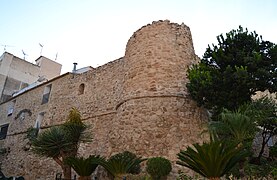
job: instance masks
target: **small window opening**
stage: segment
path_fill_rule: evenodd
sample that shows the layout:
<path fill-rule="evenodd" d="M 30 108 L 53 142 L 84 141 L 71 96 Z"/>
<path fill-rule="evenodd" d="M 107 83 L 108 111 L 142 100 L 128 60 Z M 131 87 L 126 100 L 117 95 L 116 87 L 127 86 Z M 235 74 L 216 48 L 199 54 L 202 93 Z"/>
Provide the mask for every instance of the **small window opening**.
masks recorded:
<path fill-rule="evenodd" d="M 79 90 L 79 94 L 78 92 L 79 95 L 84 94 L 84 92 L 85 86 L 83 82 L 81 85 L 80 83 Z"/>
<path fill-rule="evenodd" d="M 5 125 L 0 126 L 0 140 L 5 139 L 7 135 L 8 128 L 9 124 L 5 124 Z"/>
<path fill-rule="evenodd" d="M 44 89 L 42 101 L 42 104 L 44 104 L 48 103 L 50 95 L 51 90 L 51 86 L 53 85 L 49 84 L 51 85 L 46 86 Z"/>

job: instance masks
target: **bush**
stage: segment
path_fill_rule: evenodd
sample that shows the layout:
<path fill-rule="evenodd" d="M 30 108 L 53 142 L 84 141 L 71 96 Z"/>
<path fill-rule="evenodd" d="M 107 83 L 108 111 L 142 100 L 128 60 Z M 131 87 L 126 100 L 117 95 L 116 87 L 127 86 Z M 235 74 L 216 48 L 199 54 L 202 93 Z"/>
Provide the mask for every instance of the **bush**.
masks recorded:
<path fill-rule="evenodd" d="M 146 164 L 146 170 L 151 176 L 153 180 L 158 180 L 162 177 L 166 176 L 171 172 L 172 168 L 170 161 L 165 158 L 161 157 L 159 157 L 149 158 Z"/>
<path fill-rule="evenodd" d="M 271 174 L 274 179 L 277 179 L 277 168 L 276 167 L 272 169 Z"/>
<path fill-rule="evenodd" d="M 276 157 L 277 159 L 277 143 L 275 143 L 274 146 L 270 147 L 269 150 L 269 156 L 273 161 Z"/>
<path fill-rule="evenodd" d="M 130 152 L 126 151 L 122 152 L 124 153 L 119 153 L 112 156 L 102 165 L 112 176 L 116 177 L 120 177 L 125 174 L 131 173 L 132 174 L 138 174 L 140 171 L 140 163 L 146 160 L 147 159 L 143 159 L 140 157 L 138 157 L 134 154 Z"/>
<path fill-rule="evenodd" d="M 271 174 L 274 175 L 274 168 L 277 167 L 277 162 L 273 161 L 268 161 L 264 158 L 261 159 L 261 164 L 259 165 L 252 164 L 248 162 L 246 162 L 244 168 L 244 172 L 246 177 L 253 177 L 261 179 L 264 178 L 268 178 L 270 175 Z M 230 174 L 227 174 L 228 177 L 231 174 L 235 177 L 238 178 L 242 178 L 240 177 L 239 168 L 239 164 L 237 164 L 230 172 Z M 272 173 L 273 171 L 273 174 Z"/>

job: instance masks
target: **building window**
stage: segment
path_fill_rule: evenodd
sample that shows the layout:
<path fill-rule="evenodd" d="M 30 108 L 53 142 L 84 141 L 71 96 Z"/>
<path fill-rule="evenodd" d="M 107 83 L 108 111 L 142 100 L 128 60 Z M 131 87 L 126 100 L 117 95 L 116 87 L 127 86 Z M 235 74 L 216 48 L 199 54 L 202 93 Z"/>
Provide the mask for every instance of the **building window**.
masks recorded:
<path fill-rule="evenodd" d="M 8 109 L 8 116 L 11 116 L 14 110 L 14 105 L 15 107 L 16 100 L 13 100 L 10 105 Z"/>
<path fill-rule="evenodd" d="M 47 85 L 44 89 L 42 101 L 42 104 L 48 103 L 50 95 L 51 90 L 51 86 L 53 85 L 49 84 L 51 85 Z"/>
<path fill-rule="evenodd" d="M 37 118 L 35 123 L 34 128 L 40 129 L 41 125 L 42 120 L 43 122 L 45 112 L 41 112 L 41 114 L 40 112 Z"/>
<path fill-rule="evenodd" d="M 7 134 L 9 124 L 5 124 L 5 125 L 0 126 L 0 140 L 5 139 Z"/>
<path fill-rule="evenodd" d="M 78 95 L 79 93 L 79 95 L 84 94 L 84 92 L 85 86 L 83 82 L 81 85 L 80 83 L 79 89 Z"/>

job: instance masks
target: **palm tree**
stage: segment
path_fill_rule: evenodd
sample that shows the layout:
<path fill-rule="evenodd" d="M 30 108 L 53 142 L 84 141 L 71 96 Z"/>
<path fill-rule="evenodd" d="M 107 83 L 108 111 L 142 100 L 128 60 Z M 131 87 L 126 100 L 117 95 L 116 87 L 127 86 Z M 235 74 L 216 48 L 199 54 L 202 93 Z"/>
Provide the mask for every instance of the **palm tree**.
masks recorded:
<path fill-rule="evenodd" d="M 86 131 L 87 127 L 81 120 L 81 116 L 79 111 L 75 108 L 72 108 L 69 113 L 67 120 L 63 125 L 57 126 L 52 127 L 39 134 L 37 138 L 36 138 L 31 141 L 32 147 L 33 152 L 41 156 L 52 158 L 60 165 L 63 171 L 64 178 L 71 179 L 71 167 L 63 161 L 68 157 L 76 157 L 79 145 L 82 142 L 89 142 L 90 138 Z"/>
<path fill-rule="evenodd" d="M 178 158 L 177 164 L 184 166 L 198 173 L 203 176 L 214 180 L 218 179 L 230 171 L 234 165 L 247 156 L 247 152 L 240 147 L 237 146 L 237 144 L 230 143 L 217 140 L 212 140 L 208 143 L 204 143 L 201 145 L 197 144 L 193 144 L 193 148 L 188 147 L 186 151 L 182 150 L 177 154 Z"/>
<path fill-rule="evenodd" d="M 241 144 L 241 143 L 246 146 L 249 146 L 249 142 L 252 142 L 253 139 L 256 131 L 257 130 L 256 126 L 255 121 L 250 118 L 244 111 L 246 111 L 247 110 L 238 109 L 240 110 L 233 112 L 226 109 L 220 114 L 220 121 L 211 121 L 209 125 L 210 130 L 216 133 L 220 139 L 224 140 L 235 141 L 235 143 Z"/>
<path fill-rule="evenodd" d="M 226 109 L 224 109 L 222 113 L 221 112 L 219 121 L 211 121 L 209 125 L 210 130 L 216 134 L 218 138 L 222 140 L 231 142 L 235 143 L 239 146 L 242 146 L 250 155 L 250 151 L 255 134 L 257 130 L 256 124 L 253 118 L 250 118 L 249 113 L 250 109 L 247 103 L 246 105 L 240 106 L 240 108 L 236 111 L 230 111 Z M 245 159 L 242 159 L 239 163 L 240 173 L 241 177 L 245 176 L 244 175 L 244 169 Z"/>
<path fill-rule="evenodd" d="M 77 158 L 79 157 L 68 157 L 65 161 L 65 163 L 71 166 L 80 177 L 79 176 L 79 180 L 90 180 L 91 178 L 91 174 L 94 172 L 98 165 L 103 165 L 101 164 L 105 163 L 105 159 L 103 157 L 97 156 L 90 156 L 87 158 L 82 158 L 84 157 Z"/>
<path fill-rule="evenodd" d="M 277 101 L 271 98 L 265 96 L 259 99 L 253 101 L 249 106 L 248 116 L 249 116 L 254 119 L 258 126 L 261 133 L 262 139 L 260 153 L 259 151 L 258 157 L 252 158 L 252 162 L 256 164 L 260 164 L 261 162 L 260 161 L 265 149 L 265 147 L 268 142 L 272 137 L 277 135 L 277 105 L 276 103 Z"/>

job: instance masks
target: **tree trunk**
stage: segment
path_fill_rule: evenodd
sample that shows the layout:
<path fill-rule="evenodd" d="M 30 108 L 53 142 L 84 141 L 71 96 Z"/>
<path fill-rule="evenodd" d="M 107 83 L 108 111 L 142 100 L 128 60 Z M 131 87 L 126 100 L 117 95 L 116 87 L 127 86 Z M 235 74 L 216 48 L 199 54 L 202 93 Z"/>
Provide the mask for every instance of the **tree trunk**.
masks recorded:
<path fill-rule="evenodd" d="M 68 165 L 63 165 L 62 171 L 63 170 L 64 179 L 69 180 L 71 180 L 71 167 Z"/>
<path fill-rule="evenodd" d="M 245 175 L 244 166 L 245 162 L 244 158 L 243 160 L 239 161 L 239 170 L 240 178 L 244 177 Z"/>
<path fill-rule="evenodd" d="M 264 152 L 265 147 L 271 137 L 271 136 L 270 134 L 267 138 L 266 132 L 263 132 L 262 135 L 262 139 L 263 137 L 262 142 L 262 146 L 258 156 L 257 159 L 256 158 L 258 164 L 260 164 L 260 161 L 262 156 Z"/>
<path fill-rule="evenodd" d="M 212 180 L 220 180 L 220 177 L 210 177 L 207 179 Z"/>
<path fill-rule="evenodd" d="M 80 180 L 91 180 L 91 176 L 81 176 L 77 179 Z"/>

